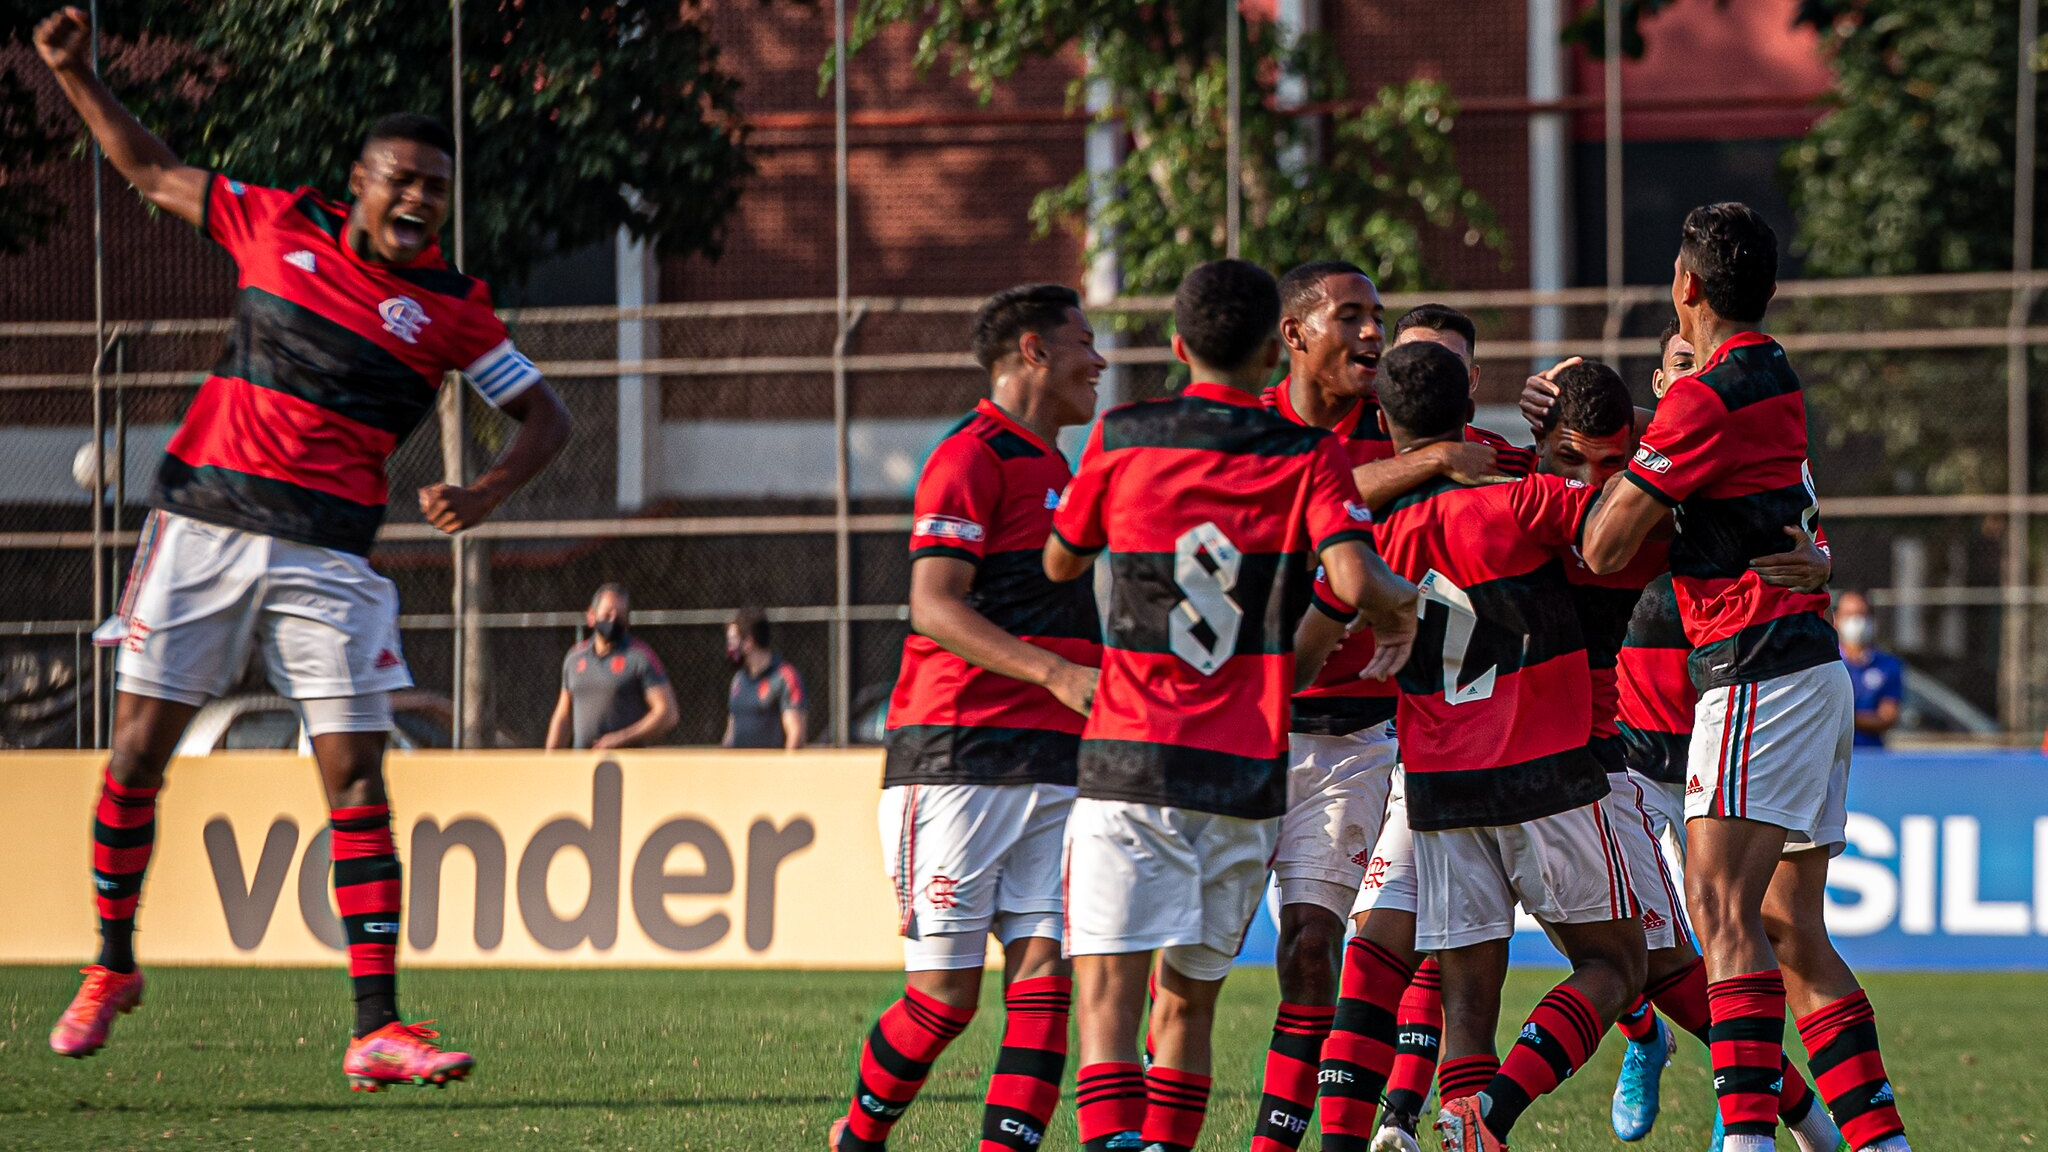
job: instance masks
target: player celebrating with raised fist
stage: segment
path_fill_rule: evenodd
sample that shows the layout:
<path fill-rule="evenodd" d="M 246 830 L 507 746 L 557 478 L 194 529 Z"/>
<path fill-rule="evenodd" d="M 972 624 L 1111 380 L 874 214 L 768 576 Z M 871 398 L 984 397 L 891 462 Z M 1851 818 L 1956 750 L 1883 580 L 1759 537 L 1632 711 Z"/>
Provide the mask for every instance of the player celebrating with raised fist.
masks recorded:
<path fill-rule="evenodd" d="M 144 982 L 132 948 L 136 909 L 154 839 L 155 804 L 171 754 L 195 711 L 238 679 L 252 646 L 260 646 L 273 685 L 300 710 L 330 807 L 336 898 L 347 938 L 356 1020 L 342 1067 L 354 1088 L 372 1091 L 394 1083 L 440 1084 L 466 1076 L 473 1059 L 432 1045 L 436 1032 L 404 1023 L 395 1004 L 400 878 L 381 763 L 392 715 L 388 692 L 412 683 L 399 647 L 396 589 L 365 560 L 386 513 L 386 461 L 432 409 L 444 374 L 460 370 L 481 395 L 522 424 L 509 449 L 472 486 L 433 485 L 418 494 L 427 521 L 450 533 L 476 525 L 543 468 L 568 439 L 568 415 L 533 365 L 514 348 L 483 284 L 444 262 L 435 238 L 448 212 L 454 148 L 446 128 L 423 116 L 388 116 L 370 129 L 349 180 L 354 203 L 344 206 L 310 189 L 270 190 L 186 165 L 127 112 L 89 69 L 92 30 L 83 11 L 67 7 L 36 28 L 37 50 L 115 168 L 150 204 L 193 225 L 236 259 L 240 287 L 227 347 L 168 444 L 120 611 L 95 637 L 118 646 L 113 741 L 94 826 L 93 865 L 103 949 L 50 1037 L 59 1055 L 84 1057 L 104 1046 L 113 1017 L 139 1005 Z"/>

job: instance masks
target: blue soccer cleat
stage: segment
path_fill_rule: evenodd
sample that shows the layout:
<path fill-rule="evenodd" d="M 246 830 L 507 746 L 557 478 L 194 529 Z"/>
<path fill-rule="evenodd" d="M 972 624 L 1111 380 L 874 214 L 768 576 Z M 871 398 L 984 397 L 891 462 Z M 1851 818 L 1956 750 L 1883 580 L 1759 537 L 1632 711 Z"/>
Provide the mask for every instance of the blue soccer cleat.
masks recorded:
<path fill-rule="evenodd" d="M 1611 1122 L 1614 1133 L 1623 1142 L 1641 1141 L 1652 1130 L 1660 1110 L 1661 1075 L 1671 1062 L 1672 1036 L 1667 1025 L 1658 1018 L 1655 1038 L 1646 1043 L 1629 1042 L 1612 1101 Z"/>

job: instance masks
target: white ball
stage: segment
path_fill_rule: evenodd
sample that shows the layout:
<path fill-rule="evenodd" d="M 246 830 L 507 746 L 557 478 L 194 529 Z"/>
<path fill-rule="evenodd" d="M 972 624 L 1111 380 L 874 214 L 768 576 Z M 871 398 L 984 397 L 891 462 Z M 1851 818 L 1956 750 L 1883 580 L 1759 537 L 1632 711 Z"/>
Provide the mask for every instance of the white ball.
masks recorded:
<path fill-rule="evenodd" d="M 94 443 L 87 441 L 79 447 L 74 457 L 71 472 L 75 482 L 83 491 L 92 492 L 95 486 L 95 460 Z M 106 468 L 109 474 L 107 482 L 111 486 L 112 454 L 111 446 L 107 452 L 108 459 Z"/>

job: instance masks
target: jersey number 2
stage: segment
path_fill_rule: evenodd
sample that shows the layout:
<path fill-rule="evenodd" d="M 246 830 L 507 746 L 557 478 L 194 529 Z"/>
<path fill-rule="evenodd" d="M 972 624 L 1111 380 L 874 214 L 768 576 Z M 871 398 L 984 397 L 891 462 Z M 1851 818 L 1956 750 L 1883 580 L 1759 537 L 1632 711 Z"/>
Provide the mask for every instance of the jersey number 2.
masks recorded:
<path fill-rule="evenodd" d="M 1469 596 L 1466 591 L 1432 568 L 1419 584 L 1418 613 L 1425 612 L 1429 603 L 1442 604 L 1448 613 L 1441 658 L 1444 680 L 1444 698 L 1448 704 L 1457 705 L 1489 699 L 1495 693 L 1499 666 L 1490 667 L 1466 684 L 1462 684 L 1465 661 L 1478 621 Z"/>
<path fill-rule="evenodd" d="M 1242 562 L 1240 549 L 1212 522 L 1206 522 L 1182 534 L 1176 541 L 1174 579 L 1184 598 L 1175 605 L 1169 616 L 1169 642 L 1171 651 L 1205 676 L 1213 674 L 1235 651 L 1243 617 L 1243 609 L 1229 594 L 1236 585 Z"/>

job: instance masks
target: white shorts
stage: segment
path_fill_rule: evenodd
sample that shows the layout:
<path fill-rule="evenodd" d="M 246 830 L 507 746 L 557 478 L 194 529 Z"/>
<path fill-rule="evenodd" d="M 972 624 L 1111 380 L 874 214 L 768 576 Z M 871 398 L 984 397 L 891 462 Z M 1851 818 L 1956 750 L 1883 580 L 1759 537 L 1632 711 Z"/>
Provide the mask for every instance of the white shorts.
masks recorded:
<path fill-rule="evenodd" d="M 1617 840 L 1622 862 L 1638 906 L 1648 949 L 1653 950 L 1675 947 L 1682 940 L 1690 942 L 1690 931 L 1685 922 L 1679 879 L 1668 869 L 1644 793 L 1636 778 L 1626 772 L 1608 773 L 1610 792 L 1600 803 L 1605 806 L 1607 821 Z"/>
<path fill-rule="evenodd" d="M 1416 931 L 1416 950 L 1431 953 L 1513 936 L 1517 902 L 1540 922 L 1574 924 L 1635 918 L 1639 914 L 1616 836 L 1602 800 L 1566 812 L 1517 825 L 1415 832 L 1414 858 L 1421 898 Z"/>
<path fill-rule="evenodd" d="M 397 589 L 361 556 L 153 511 L 146 521 L 118 614 L 95 632 L 96 643 L 119 646 L 115 685 L 122 692 L 195 704 L 224 694 L 240 679 L 253 644 L 260 643 L 270 682 L 279 694 L 294 699 L 349 697 L 392 691 L 413 685 L 399 645 Z"/>
<path fill-rule="evenodd" d="M 1393 775 L 1382 825 L 1351 911 L 1353 917 L 1376 910 L 1416 913 L 1418 909 L 1418 891 L 1415 867 L 1413 835 L 1408 825 L 1404 772 L 1397 768 Z"/>
<path fill-rule="evenodd" d="M 1386 723 L 1345 736 L 1291 734 L 1287 810 L 1282 817 L 1274 868 L 1281 903 L 1320 905 L 1342 919 L 1350 913 L 1385 815 L 1398 750 Z"/>
<path fill-rule="evenodd" d="M 1709 689 L 1698 700 L 1689 755 L 1685 818 L 1737 817 L 1786 828 L 1786 852 L 1820 847 L 1834 854 L 1845 846 L 1846 794 L 1853 734 L 1853 688 L 1844 664 L 1833 662 L 1755 683 Z"/>
<path fill-rule="evenodd" d="M 1061 857 L 1064 829 L 1075 791 L 1071 786 L 1045 784 L 1023 785 L 920 784 L 885 787 L 877 813 L 886 868 L 895 889 L 908 971 L 979 968 L 985 959 L 987 935 L 994 930 L 1003 944 L 1029 936 L 1060 937 Z"/>
<path fill-rule="evenodd" d="M 1279 832 L 1279 819 L 1247 820 L 1174 807 L 1087 798 L 1076 799 L 1066 833 L 1066 945 L 1069 955 L 1108 955 L 1167 950 L 1165 960 L 1190 979 L 1217 980 L 1226 975 L 1262 898 Z"/>
<path fill-rule="evenodd" d="M 1628 777 L 1641 789 L 1644 808 L 1651 821 L 1652 829 L 1662 848 L 1667 866 L 1678 884 L 1682 896 L 1685 865 L 1684 787 L 1683 783 L 1666 783 L 1652 780 L 1631 770 Z"/>

